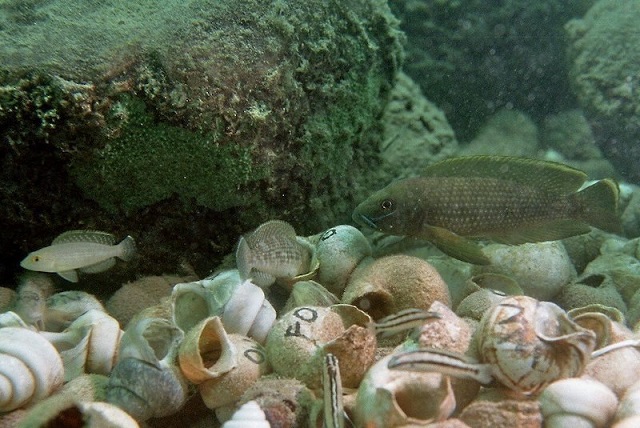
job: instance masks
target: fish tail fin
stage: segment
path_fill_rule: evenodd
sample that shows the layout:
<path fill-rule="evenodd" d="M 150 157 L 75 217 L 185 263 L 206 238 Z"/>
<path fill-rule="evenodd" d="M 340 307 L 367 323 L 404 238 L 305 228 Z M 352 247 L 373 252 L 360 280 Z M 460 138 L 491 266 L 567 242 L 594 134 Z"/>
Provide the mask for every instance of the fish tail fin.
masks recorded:
<path fill-rule="evenodd" d="M 120 253 L 117 257 L 125 261 L 130 261 L 133 257 L 136 251 L 135 240 L 130 236 L 125 237 L 118 245 L 120 248 Z"/>
<path fill-rule="evenodd" d="M 252 252 L 245 238 L 241 237 L 238 243 L 238 246 L 236 252 L 236 264 L 239 272 L 242 279 L 248 279 L 252 268 Z"/>
<path fill-rule="evenodd" d="M 578 209 L 578 218 L 592 226 L 608 232 L 617 233 L 621 232 L 621 224 L 618 212 L 619 189 L 617 183 L 612 179 L 607 178 L 598 181 L 573 195 L 575 204 Z"/>

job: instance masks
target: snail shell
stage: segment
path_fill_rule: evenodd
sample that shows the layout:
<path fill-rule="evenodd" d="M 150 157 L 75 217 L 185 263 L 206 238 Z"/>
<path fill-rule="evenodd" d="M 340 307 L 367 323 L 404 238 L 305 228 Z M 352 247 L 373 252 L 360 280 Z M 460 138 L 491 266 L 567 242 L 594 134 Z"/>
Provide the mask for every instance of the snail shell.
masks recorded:
<path fill-rule="evenodd" d="M 482 362 L 491 364 L 493 377 L 502 384 L 518 394 L 527 395 L 536 394 L 553 381 L 564 378 L 580 376 L 595 346 L 596 337 L 592 331 L 581 327 L 571 320 L 561 308 L 551 302 L 542 302 L 527 296 L 513 296 L 504 299 L 484 315 L 478 329 L 478 351 Z"/>
<path fill-rule="evenodd" d="M 188 331 L 200 321 L 211 316 L 220 316 L 227 333 L 235 333 L 249 336 L 261 343 L 263 343 L 276 318 L 276 311 L 266 298 L 263 290 L 248 280 L 241 280 L 238 270 L 234 269 L 221 272 L 215 276 L 199 281 L 174 285 L 172 296 L 173 316 L 176 325 L 184 331 Z"/>
<path fill-rule="evenodd" d="M 0 330 L 0 412 L 10 411 L 48 396 L 63 383 L 64 371 L 62 360 L 53 346 L 39 334 L 28 329 L 16 327 L 5 327 Z"/>
<path fill-rule="evenodd" d="M 107 402 L 117 405 L 139 421 L 143 421 L 153 417 L 159 417 L 172 414 L 181 408 L 188 398 L 188 382 L 175 364 L 179 344 L 183 337 L 182 331 L 171 322 L 168 302 L 141 311 L 128 325 L 122 337 L 118 361 L 111 373 L 106 388 Z"/>
<path fill-rule="evenodd" d="M 222 426 L 222 428 L 270 428 L 270 425 L 266 418 L 265 414 L 256 401 L 249 401 L 240 407 L 233 415 L 231 419 L 225 422 Z"/>
<path fill-rule="evenodd" d="M 344 387 L 351 388 L 357 387 L 366 371 L 374 362 L 376 344 L 374 332 L 368 327 L 371 319 L 368 315 L 353 306 L 340 304 L 329 307 L 320 307 L 308 306 L 296 308 L 280 317 L 269 334 L 266 346 L 268 358 L 275 372 L 283 376 L 299 379 L 310 388 L 322 388 L 322 371 L 325 354 L 330 352 L 340 360 L 342 371 L 342 383 Z"/>
<path fill-rule="evenodd" d="M 158 366 L 151 365 L 142 360 L 130 358 L 118 361 L 111 374 L 106 389 L 106 398 L 108 402 L 119 407 L 139 421 L 144 421 L 152 417 L 160 417 L 170 415 L 178 411 L 184 404 L 188 397 L 188 384 L 179 369 L 175 366 L 163 363 Z"/>
<path fill-rule="evenodd" d="M 41 332 L 43 336 L 53 344 L 62 358 L 65 369 L 65 381 L 68 381 L 84 373 L 92 373 L 108 375 L 111 371 L 115 362 L 122 333 L 118 322 L 106 313 L 95 309 L 91 309 L 78 318 L 66 329 L 61 333 Z"/>

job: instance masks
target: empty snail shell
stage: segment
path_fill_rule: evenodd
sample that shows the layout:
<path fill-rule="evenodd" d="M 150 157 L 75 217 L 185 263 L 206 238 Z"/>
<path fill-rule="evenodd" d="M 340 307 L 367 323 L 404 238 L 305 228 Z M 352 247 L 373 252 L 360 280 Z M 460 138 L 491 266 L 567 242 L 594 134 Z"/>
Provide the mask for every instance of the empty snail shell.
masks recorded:
<path fill-rule="evenodd" d="M 331 292 L 340 297 L 351 274 L 359 263 L 366 257 L 371 255 L 372 251 L 369 243 L 365 236 L 357 228 L 347 225 L 339 225 L 327 230 L 321 234 L 316 245 L 316 249 L 319 266 L 317 280 Z"/>
<path fill-rule="evenodd" d="M 174 287 L 172 295 L 173 315 L 176 325 L 186 332 L 203 319 L 213 316 L 220 316 L 225 329 L 229 333 L 235 333 L 249 336 L 261 343 L 263 343 L 276 318 L 276 311 L 265 297 L 263 290 L 248 280 L 241 280 L 238 271 L 234 269 L 221 272 L 214 276 L 200 281 L 178 284 Z"/>
<path fill-rule="evenodd" d="M 270 428 L 270 425 L 266 418 L 265 414 L 256 401 L 249 401 L 241 406 L 233 415 L 231 419 L 225 422 L 222 426 L 224 428 Z"/>
<path fill-rule="evenodd" d="M 16 327 L 5 327 L 0 330 L 0 412 L 10 411 L 29 403 L 46 397 L 63 384 L 64 370 L 62 360 L 53 346 L 38 333 L 24 328 Z"/>
<path fill-rule="evenodd" d="M 70 290 L 53 294 L 47 300 L 47 304 L 44 321 L 46 331 L 60 331 L 69 326 L 72 322 L 90 309 L 94 309 L 106 312 L 103 306 L 96 297 L 86 292 L 75 290 Z"/>
<path fill-rule="evenodd" d="M 618 400 L 615 394 L 603 384 L 594 380 L 577 378 L 569 378 L 556 381 L 551 384 L 543 391 L 538 399 L 546 427 L 551 428 L 573 427 L 577 428 L 584 427 L 603 428 L 612 420 L 618 405 Z"/>
<path fill-rule="evenodd" d="M 62 332 L 40 332 L 44 337 L 51 342 L 58 351 L 63 361 L 65 369 L 65 381 L 69 381 L 83 373 L 94 373 L 108 375 L 111 371 L 115 362 L 122 332 L 118 322 L 106 313 L 95 309 L 91 309 L 75 320 Z"/>
<path fill-rule="evenodd" d="M 166 302 L 142 311 L 131 320 L 122 337 L 118 361 L 110 375 L 106 390 L 107 402 L 117 405 L 139 421 L 143 421 L 153 417 L 159 417 L 169 415 L 177 411 L 188 399 L 188 382 L 175 364 L 179 344 L 183 337 L 183 332 L 170 320 L 170 305 Z"/>
<path fill-rule="evenodd" d="M 269 360 L 278 374 L 299 379 L 311 388 L 321 388 L 323 362 L 325 354 L 331 352 L 339 359 L 343 372 L 341 381 L 344 387 L 353 388 L 357 387 L 365 372 L 374 361 L 376 344 L 374 332 L 368 326 L 372 319 L 365 313 L 353 306 L 340 304 L 329 307 L 299 307 L 283 315 L 275 324 L 269 335 L 266 346 Z"/>
<path fill-rule="evenodd" d="M 595 346 L 596 337 L 592 331 L 581 327 L 571 320 L 561 308 L 551 302 L 542 302 L 527 296 L 513 296 L 504 299 L 484 315 L 478 328 L 478 350 L 481 361 L 492 365 L 492 374 L 501 384 L 518 394 L 527 395 L 536 394 L 553 381 L 564 378 L 580 376 Z"/>

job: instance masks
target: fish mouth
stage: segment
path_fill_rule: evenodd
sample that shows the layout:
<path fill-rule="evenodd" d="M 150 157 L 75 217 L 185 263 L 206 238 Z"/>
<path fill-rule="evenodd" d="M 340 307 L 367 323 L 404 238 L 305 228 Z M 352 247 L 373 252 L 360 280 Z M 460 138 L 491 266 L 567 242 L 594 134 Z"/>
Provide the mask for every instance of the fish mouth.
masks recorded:
<path fill-rule="evenodd" d="M 363 214 L 354 213 L 353 218 L 353 220 L 357 223 L 364 224 L 374 229 L 378 228 L 375 222 L 369 217 Z"/>

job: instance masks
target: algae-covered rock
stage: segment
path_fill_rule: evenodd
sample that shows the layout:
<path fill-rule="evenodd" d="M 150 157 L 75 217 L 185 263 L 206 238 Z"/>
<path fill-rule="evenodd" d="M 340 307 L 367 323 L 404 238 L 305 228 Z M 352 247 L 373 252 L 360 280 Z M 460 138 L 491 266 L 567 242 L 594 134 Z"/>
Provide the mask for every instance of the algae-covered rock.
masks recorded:
<path fill-rule="evenodd" d="M 554 0 L 523 1 L 519 0 L 508 0 L 497 2 L 488 2 L 484 0 L 443 0 L 435 1 L 413 0 L 397 0 L 389 3 L 402 22 L 401 27 L 408 37 L 406 71 L 421 87 L 427 97 L 441 108 L 447 116 L 460 141 L 468 141 L 491 114 L 503 108 L 512 108 L 528 112 L 536 121 L 554 111 L 572 106 L 574 102 L 566 76 L 565 47 L 563 25 L 572 18 L 581 16 L 595 0 L 562 1 Z"/>
<path fill-rule="evenodd" d="M 640 137 L 640 91 L 638 91 L 640 63 L 640 34 L 637 30 L 640 17 L 640 3 L 632 1 L 599 0 L 583 18 L 570 21 L 565 27 L 569 38 L 570 76 L 573 89 L 592 126 L 597 141 L 604 153 L 629 180 L 636 182 L 640 181 L 640 170 L 637 166 L 640 161 L 640 146 L 636 143 Z"/>
<path fill-rule="evenodd" d="M 391 93 L 382 118 L 384 126 L 383 137 L 379 146 L 381 155 L 380 180 L 385 183 L 394 180 L 419 175 L 424 169 L 428 165 L 452 156 L 457 149 L 458 145 L 455 134 L 443 112 L 423 95 L 419 86 L 406 73 L 400 72 L 397 77 L 396 83 Z"/>
<path fill-rule="evenodd" d="M 206 263 L 206 270 L 214 266 L 212 252 L 227 253 L 239 235 L 271 217 L 285 218 L 309 233 L 348 218 L 356 194 L 368 177 L 362 172 L 378 164 L 377 153 L 382 127 L 378 122 L 402 59 L 402 35 L 384 0 L 359 0 L 349 3 L 320 1 L 146 0 L 136 2 L 30 1 L 7 0 L 0 4 L 0 126 L 4 129 L 0 160 L 3 164 L 0 213 L 12 231 L 0 241 L 0 249 L 8 263 L 15 264 L 28 250 L 49 244 L 56 232 L 69 228 L 98 228 L 139 237 L 142 260 L 149 273 L 174 270 L 159 263 L 180 258 Z"/>

